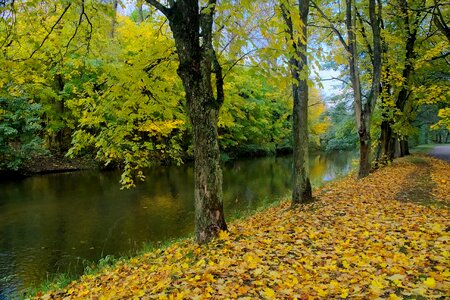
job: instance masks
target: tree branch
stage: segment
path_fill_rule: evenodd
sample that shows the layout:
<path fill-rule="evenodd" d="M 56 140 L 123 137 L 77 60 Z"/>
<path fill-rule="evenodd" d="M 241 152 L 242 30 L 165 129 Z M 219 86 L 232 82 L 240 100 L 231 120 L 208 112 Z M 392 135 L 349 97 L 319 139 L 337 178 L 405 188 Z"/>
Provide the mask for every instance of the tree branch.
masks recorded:
<path fill-rule="evenodd" d="M 349 84 L 351 83 L 341 78 L 333 77 L 329 77 L 331 78 L 323 78 L 322 80 L 322 78 L 319 80 L 324 81 L 334 81 L 332 80 L 340 81 L 345 84 L 347 85 L 351 85 Z"/>
<path fill-rule="evenodd" d="M 168 17 L 170 13 L 170 9 L 159 2 L 160 1 L 154 0 L 145 0 L 147 3 L 154 7 L 162 13 L 167 17 Z"/>
<path fill-rule="evenodd" d="M 445 58 L 450 55 L 450 52 L 446 52 L 448 53 L 445 53 L 441 55 L 433 57 L 428 61 L 431 61 L 439 59 Z"/>
<path fill-rule="evenodd" d="M 85 18 L 89 25 L 90 30 L 89 31 L 88 42 L 87 47 L 87 51 L 89 51 L 90 46 L 90 42 L 92 35 L 93 30 L 93 26 L 90 20 L 85 11 L 85 0 L 83 0 L 81 3 L 81 10 L 77 26 L 76 27 L 75 31 L 69 40 L 65 47 L 66 47 L 66 54 L 70 45 L 70 44 L 73 40 L 77 34 L 79 28 L 83 20 L 83 16 Z"/>
<path fill-rule="evenodd" d="M 312 6 L 316 9 L 325 20 L 330 24 L 330 28 L 335 32 L 339 39 L 341 43 L 348 52 L 349 50 L 349 48 L 342 35 L 339 31 L 334 25 L 332 21 L 331 21 L 314 1 L 311 1 Z"/>
<path fill-rule="evenodd" d="M 356 11 L 356 14 L 360 23 L 361 27 L 360 31 L 363 38 L 365 42 L 368 52 L 370 58 L 373 65 L 373 60 L 374 60 L 373 56 L 373 52 L 372 47 L 369 41 L 368 36 L 365 29 L 364 24 L 364 20 L 362 16 L 359 11 Z"/>
<path fill-rule="evenodd" d="M 71 5 L 70 1 L 69 3 L 65 8 L 62 13 L 57 20 L 53 25 L 50 30 L 44 38 L 39 46 L 39 47 L 34 50 L 33 51 L 29 57 L 30 58 L 32 58 L 36 52 L 40 50 L 53 31 L 60 22 L 68 10 L 71 6 Z"/>
<path fill-rule="evenodd" d="M 234 67 L 248 55 L 260 49 L 256 48 L 255 48 L 243 54 L 243 55 L 233 62 L 233 64 L 228 69 L 225 73 L 222 78 L 225 79 L 225 78 L 232 69 Z"/>

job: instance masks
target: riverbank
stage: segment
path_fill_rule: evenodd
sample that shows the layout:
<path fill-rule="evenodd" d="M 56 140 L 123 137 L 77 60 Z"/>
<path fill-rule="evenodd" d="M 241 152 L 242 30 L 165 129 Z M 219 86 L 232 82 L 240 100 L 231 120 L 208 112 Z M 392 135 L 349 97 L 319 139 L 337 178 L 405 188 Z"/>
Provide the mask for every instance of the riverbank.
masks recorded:
<path fill-rule="evenodd" d="M 0 180 L 8 180 L 22 178 L 37 175 L 77 171 L 84 170 L 93 170 L 100 169 L 98 163 L 96 163 L 94 159 L 88 157 L 70 158 L 61 153 L 38 156 L 34 157 L 23 164 L 20 169 L 16 171 L 10 170 L 0 170 Z"/>
<path fill-rule="evenodd" d="M 95 275 L 86 275 L 63 289 L 46 294 L 39 293 L 37 298 L 96 298 L 103 299 L 150 296 L 163 299 L 173 296 L 181 298 L 289 298 L 381 298 L 399 299 L 406 297 L 450 297 L 450 273 L 448 269 L 450 226 L 450 164 L 436 159 L 423 156 L 413 156 L 400 159 L 360 181 L 355 181 L 351 176 L 328 185 L 314 192 L 317 202 L 291 210 L 288 202 L 260 212 L 249 218 L 232 222 L 229 233 L 222 233 L 219 239 L 207 245 L 197 246 L 190 239 L 177 242 L 167 248 L 153 251 L 103 270 Z"/>

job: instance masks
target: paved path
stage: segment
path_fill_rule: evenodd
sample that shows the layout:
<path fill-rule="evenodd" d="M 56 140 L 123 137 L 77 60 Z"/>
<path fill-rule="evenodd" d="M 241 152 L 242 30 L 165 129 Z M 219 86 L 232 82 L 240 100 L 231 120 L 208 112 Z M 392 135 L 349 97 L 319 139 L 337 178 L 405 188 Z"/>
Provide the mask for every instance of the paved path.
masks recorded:
<path fill-rule="evenodd" d="M 436 145 L 429 153 L 430 155 L 440 159 L 445 160 L 448 162 L 450 162 L 450 145 L 448 144 L 446 145 Z"/>

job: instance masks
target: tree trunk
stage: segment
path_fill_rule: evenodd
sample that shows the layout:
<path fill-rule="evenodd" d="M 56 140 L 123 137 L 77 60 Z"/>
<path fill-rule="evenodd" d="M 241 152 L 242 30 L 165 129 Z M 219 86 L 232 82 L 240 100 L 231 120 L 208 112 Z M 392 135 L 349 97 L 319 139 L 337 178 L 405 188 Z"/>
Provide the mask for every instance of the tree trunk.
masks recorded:
<path fill-rule="evenodd" d="M 401 150 L 400 143 L 399 139 L 395 139 L 394 150 L 394 158 L 397 158 L 401 156 Z"/>
<path fill-rule="evenodd" d="M 368 125 L 367 127 L 367 120 L 366 120 L 369 116 L 368 117 L 365 113 L 362 117 L 361 125 L 358 130 L 360 145 L 360 158 L 359 165 L 358 178 L 363 178 L 369 175 L 371 168 L 371 162 L 370 158 L 371 150 L 371 145 L 370 130 Z"/>
<path fill-rule="evenodd" d="M 300 203 L 306 203 L 312 201 L 312 190 L 309 177 L 309 155 L 308 151 L 309 146 L 308 125 L 308 100 L 309 96 L 308 83 L 308 72 L 307 49 L 308 36 L 307 31 L 309 8 L 309 0 L 299 0 L 298 3 L 300 14 L 300 19 L 303 25 L 301 26 L 300 37 L 297 39 L 298 43 L 297 55 L 299 59 L 297 62 L 296 74 L 292 74 L 298 81 L 298 85 L 294 84 L 293 89 L 298 91 L 293 93 L 294 97 L 293 118 L 293 133 L 294 137 L 293 152 L 293 194 L 292 201 L 293 205 Z"/>
<path fill-rule="evenodd" d="M 170 8 L 164 6 L 156 0 L 146 0 L 149 4 L 160 10 L 168 19 L 174 38 L 179 60 L 179 66 L 177 72 L 183 83 L 188 109 L 188 114 L 193 127 L 195 206 L 195 237 L 198 244 L 207 242 L 217 235 L 220 230 L 227 230 L 223 209 L 222 174 L 218 141 L 217 123 L 219 111 L 224 99 L 222 72 L 214 51 L 212 43 L 212 30 L 215 1 L 209 1 L 211 5 L 200 11 L 199 2 L 195 0 L 173 1 Z M 214 94 L 211 79 L 213 71 L 216 75 L 216 98 Z"/>
<path fill-rule="evenodd" d="M 113 14 L 111 22 L 111 26 L 110 37 L 113 38 L 115 34 L 115 30 L 117 21 L 117 14 L 118 4 L 118 0 L 113 0 L 112 3 L 113 10 Z"/>
<path fill-rule="evenodd" d="M 308 154 L 309 141 L 308 132 L 308 90 L 307 75 L 308 71 L 307 54 L 307 25 L 309 10 L 309 0 L 299 0 L 298 2 L 301 21 L 303 25 L 300 30 L 298 39 L 294 35 L 294 29 L 290 12 L 283 4 L 280 6 L 284 20 L 287 26 L 287 32 L 293 45 L 294 54 L 289 61 L 293 82 L 292 86 L 293 94 L 293 170 L 292 176 L 293 180 L 292 206 L 312 201 L 312 190 L 309 177 Z"/>
<path fill-rule="evenodd" d="M 227 230 L 223 210 L 222 173 L 220 165 L 220 158 L 217 129 L 218 109 L 211 107 L 213 97 L 208 92 L 204 93 L 201 88 L 185 91 L 191 95 L 186 97 L 192 98 L 189 107 L 189 114 L 193 127 L 194 165 L 195 198 L 196 240 L 200 243 L 206 242 L 217 235 L 220 230 Z M 192 78 L 187 80 L 192 82 Z"/>
<path fill-rule="evenodd" d="M 371 117 L 380 91 L 382 46 L 381 41 L 381 3 L 379 0 L 377 6 L 374 0 L 369 0 L 369 9 L 370 23 L 372 31 L 373 46 L 372 55 L 372 83 L 368 99 L 363 105 L 360 79 L 360 75 L 358 67 L 358 53 L 356 37 L 357 28 L 356 25 L 356 5 L 354 0 L 346 0 L 346 24 L 348 39 L 348 45 L 347 50 L 350 56 L 349 61 L 350 74 L 354 95 L 355 111 L 360 143 L 360 156 L 358 178 L 362 178 L 368 176 L 371 168 L 371 138 L 370 131 Z"/>
<path fill-rule="evenodd" d="M 410 155 L 409 148 L 408 140 L 404 139 L 400 140 L 400 149 L 401 155 L 400 153 L 401 157 L 403 157 L 409 155 Z"/>
<path fill-rule="evenodd" d="M 346 0 L 346 23 L 348 39 L 348 44 L 349 62 L 350 76 L 354 95 L 355 115 L 360 143 L 360 154 L 358 178 L 361 178 L 369 175 L 370 167 L 370 135 L 369 128 L 366 126 L 367 116 L 362 103 L 362 98 L 360 78 L 358 66 L 358 53 L 356 39 L 356 8 L 354 5 L 353 0 Z"/>
<path fill-rule="evenodd" d="M 381 152 L 377 160 L 381 162 L 388 162 L 393 160 L 394 158 L 395 146 L 395 140 L 391 125 L 388 120 L 383 120 L 381 126 L 381 133 L 379 143 L 380 141 Z"/>
<path fill-rule="evenodd" d="M 136 5 L 137 7 L 138 19 L 138 23 L 142 23 L 144 20 L 143 4 L 142 0 L 138 0 Z"/>

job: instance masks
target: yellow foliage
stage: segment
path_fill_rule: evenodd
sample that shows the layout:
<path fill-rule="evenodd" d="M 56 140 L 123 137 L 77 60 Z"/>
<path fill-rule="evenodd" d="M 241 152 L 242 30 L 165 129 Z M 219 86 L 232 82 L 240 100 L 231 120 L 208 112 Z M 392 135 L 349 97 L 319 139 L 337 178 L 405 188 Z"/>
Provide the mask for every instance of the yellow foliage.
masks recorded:
<path fill-rule="evenodd" d="M 173 130 L 180 127 L 180 126 L 184 124 L 184 120 L 171 120 L 169 121 L 148 121 L 140 126 L 139 129 L 141 131 L 149 132 L 162 135 L 163 136 L 168 136 L 172 131 Z"/>

